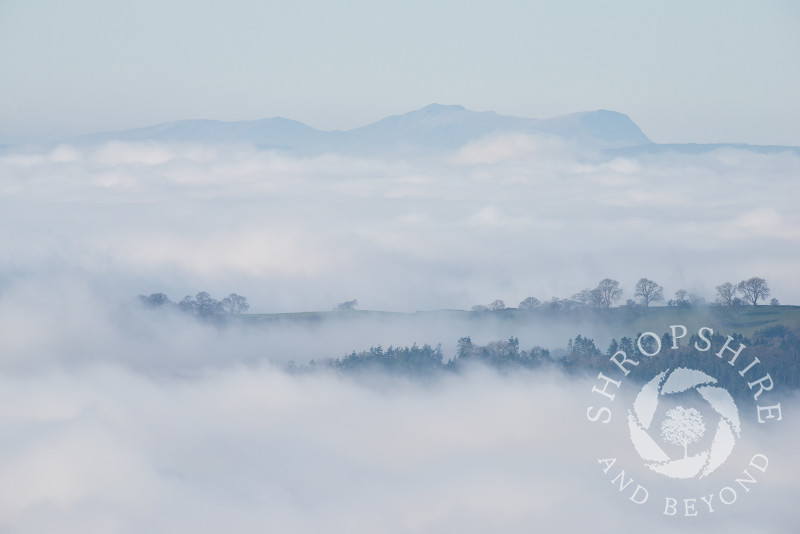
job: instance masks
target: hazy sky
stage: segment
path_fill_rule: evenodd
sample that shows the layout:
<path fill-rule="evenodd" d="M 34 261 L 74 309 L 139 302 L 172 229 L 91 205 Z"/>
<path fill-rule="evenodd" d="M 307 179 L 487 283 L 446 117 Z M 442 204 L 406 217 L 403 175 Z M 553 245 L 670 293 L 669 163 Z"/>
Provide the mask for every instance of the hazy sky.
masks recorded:
<path fill-rule="evenodd" d="M 234 1 L 225 3 L 145 0 L 133 3 L 84 0 L 61 2 L 0 0 L 0 141 L 52 138 L 105 129 L 120 129 L 185 118 L 252 119 L 281 115 L 324 129 L 346 129 L 436 102 L 463 105 L 471 109 L 542 118 L 581 110 L 604 108 L 628 113 L 655 142 L 739 142 L 800 145 L 800 5 L 791 1 L 736 2 L 724 1 L 686 2 L 559 2 L 511 1 L 472 3 L 451 1 L 419 2 Z"/>

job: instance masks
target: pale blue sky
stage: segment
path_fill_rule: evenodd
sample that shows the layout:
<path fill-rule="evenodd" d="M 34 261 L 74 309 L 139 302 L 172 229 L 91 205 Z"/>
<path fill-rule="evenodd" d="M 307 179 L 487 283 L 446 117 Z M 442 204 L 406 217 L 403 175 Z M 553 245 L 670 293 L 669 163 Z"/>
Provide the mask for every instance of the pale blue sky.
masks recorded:
<path fill-rule="evenodd" d="M 182 118 L 252 119 L 281 115 L 324 129 L 347 129 L 436 102 L 515 115 L 541 118 L 582 110 L 602 108 L 628 113 L 655 142 L 739 142 L 800 145 L 800 3 L 792 1 L 549 2 L 521 1 L 467 2 L 290 1 L 169 2 L 159 1 L 118 2 L 83 0 L 67 2 L 0 0 L 0 139 L 53 138 L 100 130 L 128 128 Z"/>

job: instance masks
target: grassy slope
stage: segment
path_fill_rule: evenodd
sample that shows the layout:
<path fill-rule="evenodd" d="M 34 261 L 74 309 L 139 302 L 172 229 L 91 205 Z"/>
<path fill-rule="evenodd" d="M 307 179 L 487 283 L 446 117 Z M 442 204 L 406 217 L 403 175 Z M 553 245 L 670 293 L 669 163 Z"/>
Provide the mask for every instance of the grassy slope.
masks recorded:
<path fill-rule="evenodd" d="M 620 309 L 609 310 L 618 313 L 616 325 L 629 331 L 642 332 L 659 325 L 683 324 L 691 334 L 704 326 L 710 327 L 721 333 L 736 332 L 750 337 L 757 329 L 775 325 L 796 326 L 800 323 L 800 306 L 752 306 L 739 308 L 735 310 L 716 307 L 682 308 L 668 307 L 657 307 L 645 310 L 640 314 L 627 314 Z"/>
<path fill-rule="evenodd" d="M 721 333 L 740 333 L 749 337 L 757 330 L 767 326 L 782 325 L 793 327 L 800 325 L 800 306 L 749 306 L 732 309 L 710 306 L 684 308 L 659 306 L 647 309 L 641 308 L 630 309 L 622 307 L 605 310 L 577 310 L 553 313 L 544 310 L 528 311 L 509 309 L 498 312 L 472 312 L 457 310 L 439 310 L 408 314 L 404 313 L 356 310 L 345 312 L 311 312 L 272 314 L 251 314 L 242 316 L 236 319 L 251 324 L 260 324 L 278 322 L 294 322 L 303 323 L 327 320 L 344 321 L 377 318 L 387 321 L 420 318 L 453 319 L 472 322 L 497 321 L 504 323 L 515 323 L 521 326 L 532 323 L 574 325 L 575 333 L 579 333 L 588 325 L 599 326 L 610 332 L 618 332 L 622 335 L 632 335 L 638 332 L 653 330 L 660 334 L 668 330 L 668 325 L 679 324 L 686 326 L 690 333 L 695 332 L 701 327 L 708 326 Z"/>

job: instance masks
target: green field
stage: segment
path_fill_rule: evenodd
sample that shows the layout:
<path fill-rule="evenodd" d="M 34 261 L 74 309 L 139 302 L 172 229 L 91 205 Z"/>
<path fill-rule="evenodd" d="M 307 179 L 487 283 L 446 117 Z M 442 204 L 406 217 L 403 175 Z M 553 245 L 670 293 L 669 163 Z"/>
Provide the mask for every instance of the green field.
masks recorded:
<path fill-rule="evenodd" d="M 420 320 L 450 320 L 476 324 L 487 322 L 524 327 L 531 324 L 573 326 L 577 334 L 589 325 L 600 327 L 607 331 L 633 334 L 657 328 L 667 329 L 668 325 L 679 324 L 686 326 L 689 332 L 697 331 L 702 326 L 710 327 L 719 332 L 736 332 L 749 337 L 759 329 L 771 326 L 782 325 L 792 328 L 800 327 L 800 306 L 745 306 L 730 308 L 713 306 L 632 308 L 623 306 L 609 309 L 584 309 L 552 312 L 546 309 L 531 310 L 507 309 L 495 312 L 487 311 L 475 312 L 459 310 L 439 310 L 410 313 L 357 310 L 342 312 L 334 311 L 267 314 L 247 314 L 230 318 L 230 320 L 252 325 L 283 323 L 349 322 L 372 319 L 386 322 Z"/>

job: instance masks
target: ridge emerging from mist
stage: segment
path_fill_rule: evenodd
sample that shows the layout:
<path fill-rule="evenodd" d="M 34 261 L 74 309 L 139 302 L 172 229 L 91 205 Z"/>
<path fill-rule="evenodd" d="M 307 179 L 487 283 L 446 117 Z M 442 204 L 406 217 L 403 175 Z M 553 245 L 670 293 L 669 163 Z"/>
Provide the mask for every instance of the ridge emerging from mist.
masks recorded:
<path fill-rule="evenodd" d="M 329 152 L 367 154 L 391 152 L 432 152 L 456 149 L 470 142 L 492 135 L 517 134 L 538 134 L 558 137 L 573 143 L 595 149 L 610 149 L 651 144 L 650 140 L 628 116 L 614 111 L 602 110 L 580 112 L 547 119 L 524 118 L 497 114 L 492 111 L 478 112 L 469 110 L 459 105 L 431 104 L 420 109 L 399 115 L 389 116 L 373 123 L 346 131 L 326 131 L 316 129 L 301 122 L 279 117 L 248 121 L 182 120 L 122 131 L 96 133 L 69 139 L 69 143 L 81 145 L 99 144 L 111 141 L 136 142 L 247 143 L 266 149 L 284 150 L 303 154 Z"/>

